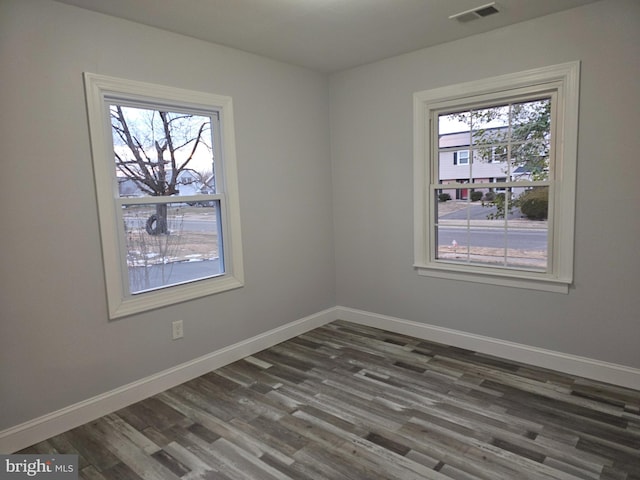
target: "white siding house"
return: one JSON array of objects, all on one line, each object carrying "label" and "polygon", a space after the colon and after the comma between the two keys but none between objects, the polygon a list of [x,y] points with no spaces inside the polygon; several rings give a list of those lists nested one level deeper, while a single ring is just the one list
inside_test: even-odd
[{"label": "white siding house", "polygon": [[[470,148],[470,136],[469,131],[443,134],[439,135],[439,181],[443,184],[458,184],[455,189],[442,189],[442,193],[448,193],[452,199],[467,200],[471,189],[462,187],[462,185],[472,182],[477,183],[497,183],[515,180],[527,180],[531,176],[521,168],[517,168],[509,174],[509,166],[505,155],[500,155],[496,147],[488,152],[486,148],[483,153],[479,150]],[[474,189],[486,193],[491,191],[498,193],[503,192],[505,188],[493,187],[489,187],[481,189]],[[515,191],[523,189],[511,189],[515,193],[522,193]]]}]

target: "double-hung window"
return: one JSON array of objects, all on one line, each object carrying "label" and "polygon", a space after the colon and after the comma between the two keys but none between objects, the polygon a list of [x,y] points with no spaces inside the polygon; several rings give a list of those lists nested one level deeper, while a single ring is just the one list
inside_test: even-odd
[{"label": "double-hung window", "polygon": [[469,150],[462,150],[458,151],[454,151],[453,154],[453,161],[454,165],[468,165],[469,163]]},{"label": "double-hung window", "polygon": [[[414,184],[415,268],[422,275],[566,293],[573,280],[573,248],[577,146],[579,63],[575,62],[414,93]],[[453,201],[445,201],[442,192],[449,193]]]},{"label": "double-hung window", "polygon": [[110,319],[115,318],[239,287],[243,285],[243,275],[232,103],[228,97],[85,73],[85,84]]}]

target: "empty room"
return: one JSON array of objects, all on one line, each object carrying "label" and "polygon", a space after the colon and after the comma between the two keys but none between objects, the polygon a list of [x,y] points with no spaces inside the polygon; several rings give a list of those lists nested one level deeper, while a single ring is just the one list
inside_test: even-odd
[{"label": "empty room", "polygon": [[2,253],[0,259],[0,478],[167,479],[424,479],[445,480],[577,479],[640,480],[640,173],[640,2],[633,0],[0,0],[0,106]]}]

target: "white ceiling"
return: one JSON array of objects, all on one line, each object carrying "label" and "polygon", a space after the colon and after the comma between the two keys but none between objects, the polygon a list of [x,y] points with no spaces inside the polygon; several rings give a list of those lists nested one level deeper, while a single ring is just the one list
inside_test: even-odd
[{"label": "white ceiling", "polygon": [[497,0],[498,14],[466,23],[450,20],[449,16],[491,2],[487,0],[58,0],[58,1],[261,55],[274,59],[324,72],[332,72],[461,38],[592,2],[596,0]]}]

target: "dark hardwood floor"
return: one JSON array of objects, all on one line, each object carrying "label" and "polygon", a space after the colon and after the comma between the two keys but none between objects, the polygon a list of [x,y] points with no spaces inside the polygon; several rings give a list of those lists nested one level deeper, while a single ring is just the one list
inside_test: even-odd
[{"label": "dark hardwood floor", "polygon": [[78,453],[81,479],[218,479],[222,480],[323,479],[471,480],[572,479],[640,480],[640,392],[502,360],[393,333],[338,321],[290,340],[24,450],[20,453]]}]

